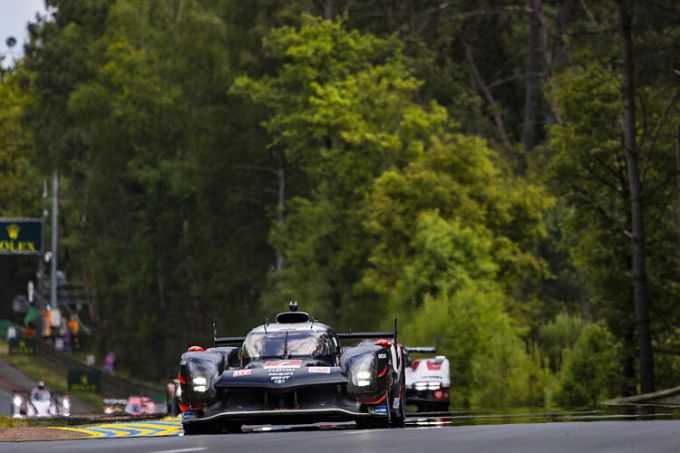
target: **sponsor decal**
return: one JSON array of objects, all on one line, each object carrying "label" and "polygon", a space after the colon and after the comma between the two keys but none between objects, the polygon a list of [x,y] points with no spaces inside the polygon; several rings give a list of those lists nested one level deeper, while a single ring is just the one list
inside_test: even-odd
[{"label": "sponsor decal", "polygon": [[289,368],[277,368],[268,370],[268,375],[271,381],[277,384],[283,384],[294,374],[294,370]]},{"label": "sponsor decal", "polygon": [[294,374],[294,370],[300,368],[302,364],[302,360],[279,360],[277,361],[268,361],[264,363],[263,368],[266,369],[270,380],[276,384],[283,384]]},{"label": "sponsor decal", "polygon": [[373,414],[382,415],[388,415],[388,410],[387,405],[377,405],[379,406],[374,406],[370,408],[370,412]]},{"label": "sponsor decal", "polygon": [[232,375],[233,377],[237,377],[250,376],[253,370],[247,369],[244,370],[234,370]]},{"label": "sponsor decal", "polygon": [[378,358],[380,359],[384,359],[388,357],[387,356],[385,353],[380,353],[382,354],[378,354]]},{"label": "sponsor decal", "polygon": [[184,412],[183,411],[182,417],[183,421],[188,420],[192,420],[197,418],[196,414],[189,410],[188,410]]},{"label": "sponsor decal", "polygon": [[442,364],[440,363],[435,363],[434,361],[428,360],[426,363],[429,371],[438,371],[442,369]]},{"label": "sponsor decal", "polygon": [[393,404],[393,408],[395,409],[399,409],[400,405],[400,397],[398,397],[394,399]]},{"label": "sponsor decal", "polygon": [[269,361],[265,362],[263,368],[266,369],[273,369],[284,368],[293,369],[301,367],[302,361],[300,360],[280,360],[278,361]]},{"label": "sponsor decal", "polygon": [[330,374],[330,367],[312,366],[307,368],[309,373],[329,374]]}]

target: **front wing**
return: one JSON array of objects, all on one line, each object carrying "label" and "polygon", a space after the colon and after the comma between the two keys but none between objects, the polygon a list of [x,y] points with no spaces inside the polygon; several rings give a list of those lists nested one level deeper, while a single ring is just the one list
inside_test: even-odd
[{"label": "front wing", "polygon": [[216,400],[199,411],[187,410],[183,416],[183,424],[194,424],[218,422],[237,422],[243,424],[281,424],[310,423],[322,421],[346,421],[364,418],[388,418],[387,400],[383,398],[363,398],[347,393],[347,376],[337,367],[266,368],[243,370],[226,370],[215,383],[217,394]]}]

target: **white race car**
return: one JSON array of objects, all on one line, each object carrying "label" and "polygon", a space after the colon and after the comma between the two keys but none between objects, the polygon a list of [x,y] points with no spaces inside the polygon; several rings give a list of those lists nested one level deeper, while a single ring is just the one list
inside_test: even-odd
[{"label": "white race car", "polygon": [[52,393],[40,382],[39,386],[29,392],[21,391],[14,391],[11,406],[11,413],[14,418],[35,417],[70,416],[71,410],[71,404],[69,396],[59,396]]},{"label": "white race car", "polygon": [[405,374],[406,386],[406,404],[416,406],[418,412],[447,411],[450,403],[450,367],[448,359],[444,356],[425,358],[412,359],[409,354],[422,353],[435,353],[435,347],[405,347],[407,353]]}]

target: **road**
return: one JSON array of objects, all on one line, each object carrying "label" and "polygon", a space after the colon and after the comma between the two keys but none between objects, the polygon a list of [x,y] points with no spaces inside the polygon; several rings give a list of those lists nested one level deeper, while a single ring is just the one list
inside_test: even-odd
[{"label": "road", "polygon": [[12,396],[11,393],[4,390],[0,388],[0,416],[6,416],[10,415],[10,411],[11,401]]},{"label": "road", "polygon": [[162,453],[223,452],[227,449],[231,451],[294,453],[319,450],[326,453],[388,451],[392,453],[441,452],[481,453],[486,452],[558,453],[587,452],[610,453],[629,452],[680,452],[680,421],[670,420],[646,421],[580,422],[457,426],[379,430],[362,430],[352,429],[321,431],[252,433],[227,435],[85,440],[50,442],[27,442],[0,444],[0,451],[25,452],[43,451],[77,453],[93,452]]}]

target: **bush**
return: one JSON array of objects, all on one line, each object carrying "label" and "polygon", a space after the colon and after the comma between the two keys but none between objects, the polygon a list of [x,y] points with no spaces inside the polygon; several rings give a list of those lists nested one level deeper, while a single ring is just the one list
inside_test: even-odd
[{"label": "bush", "polygon": [[492,407],[529,406],[534,407],[545,406],[547,399],[547,391],[550,387],[552,377],[550,372],[542,367],[540,354],[534,346],[528,353],[522,338],[511,332],[504,332],[492,337],[488,349],[482,354],[475,358],[473,365],[475,388],[473,392],[472,405],[478,407]]},{"label": "bush", "polygon": [[565,350],[572,349],[580,336],[586,323],[579,315],[572,316],[565,312],[557,315],[554,320],[546,324],[539,329],[539,345],[543,354],[548,360],[549,365],[552,372],[556,373],[561,369],[563,358],[563,353]]},{"label": "bush", "polygon": [[617,391],[621,388],[621,377],[619,371],[620,353],[621,347],[607,328],[600,323],[586,325],[573,348],[564,352],[563,364],[560,374],[559,388],[556,394],[556,401],[560,406],[573,408],[578,407],[595,406],[601,401],[616,395]]}]

